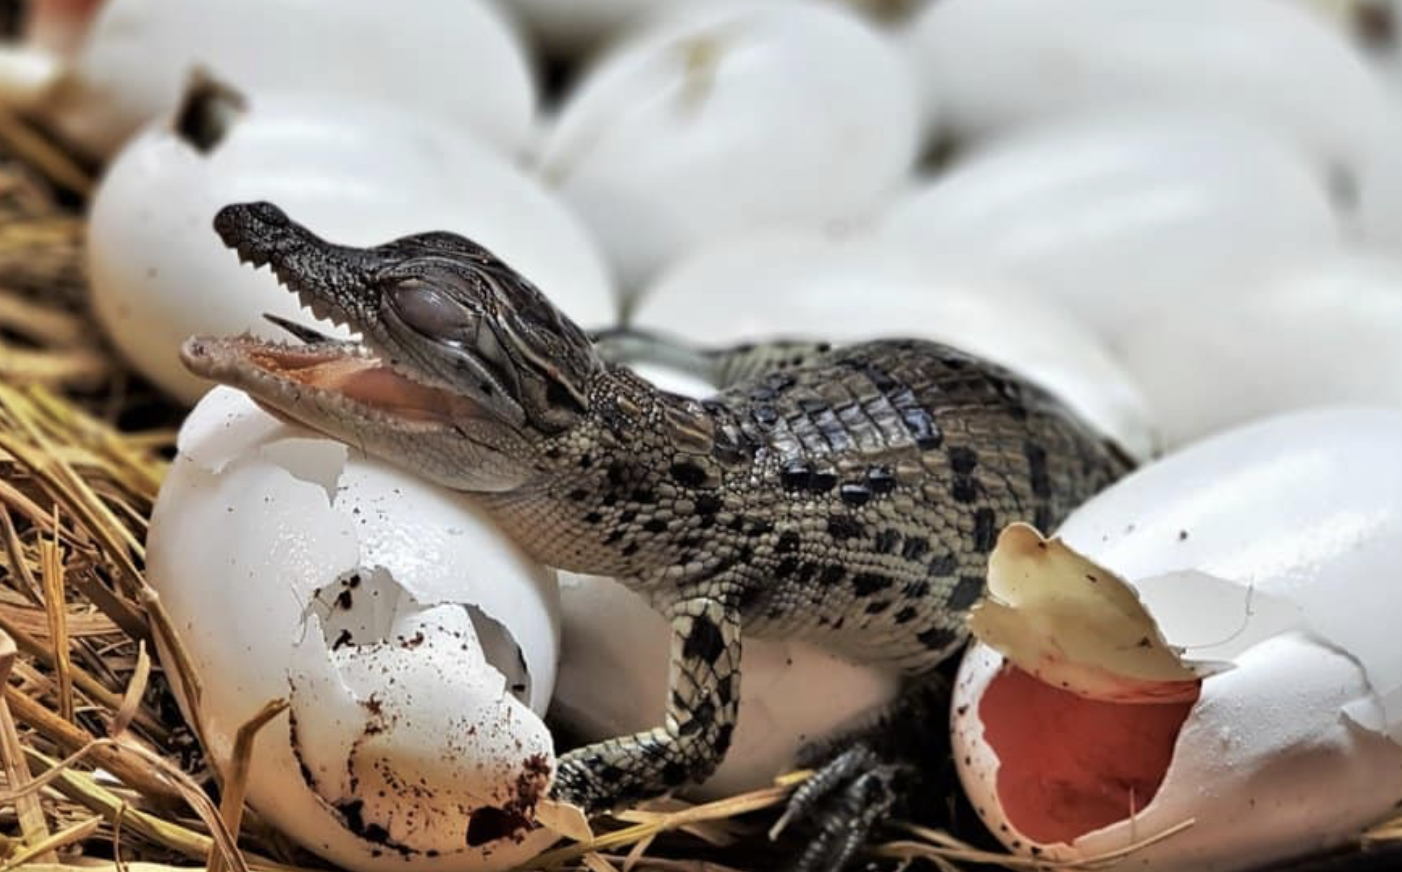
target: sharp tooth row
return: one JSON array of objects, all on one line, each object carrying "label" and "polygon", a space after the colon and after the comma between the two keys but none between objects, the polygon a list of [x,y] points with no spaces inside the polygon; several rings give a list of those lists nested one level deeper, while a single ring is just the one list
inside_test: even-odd
[{"label": "sharp tooth row", "polygon": [[329,321],[333,324],[339,326],[345,326],[349,323],[341,316],[338,309],[306,290],[297,290],[296,292],[300,305],[311,312],[316,318]]}]

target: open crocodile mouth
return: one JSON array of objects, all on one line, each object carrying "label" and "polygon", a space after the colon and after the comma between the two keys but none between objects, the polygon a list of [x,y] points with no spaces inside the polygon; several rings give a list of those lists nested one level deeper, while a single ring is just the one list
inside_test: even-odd
[{"label": "open crocodile mouth", "polygon": [[358,415],[407,426],[443,427],[482,412],[478,406],[464,396],[419,382],[375,355],[368,347],[358,342],[327,339],[302,345],[266,341],[246,334],[234,338],[195,336],[182,345],[181,360],[194,374],[243,389],[261,403],[315,427],[315,418],[297,413],[300,406],[353,407]]}]

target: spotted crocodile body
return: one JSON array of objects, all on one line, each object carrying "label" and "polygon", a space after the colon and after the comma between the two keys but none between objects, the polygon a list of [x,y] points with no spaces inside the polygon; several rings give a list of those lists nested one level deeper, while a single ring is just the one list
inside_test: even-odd
[{"label": "spotted crocodile body", "polygon": [[986,561],[997,534],[1009,522],[1026,521],[1046,530],[1127,468],[1120,454],[1045,392],[1001,368],[942,345],[916,340],[888,340],[811,353],[789,365],[699,401],[658,391],[623,367],[601,372],[590,399],[599,421],[543,443],[543,450],[575,463],[577,472],[545,477],[538,486],[489,497],[488,504],[513,534],[549,564],[622,578],[661,610],[727,578],[747,636],[810,639],[856,660],[920,672],[942,661],[964,638],[963,615],[982,592]]},{"label": "spotted crocodile body", "polygon": [[267,408],[477,498],[513,538],[547,565],[616,577],[643,594],[673,627],[672,668],[666,720],[652,730],[587,746],[560,758],[555,793],[592,811],[675,788],[713,772],[729,744],[739,697],[741,648],[744,637],[805,638],[854,659],[920,675],[946,658],[964,639],[964,614],[981,593],[988,554],[1004,525],[1023,520],[1046,530],[1129,468],[1125,457],[1056,398],[1007,370],[943,345],[913,340],[874,341],[847,347],[796,344],[759,371],[748,375],[745,350],[714,358],[736,381],[708,399],[669,395],[600,354],[584,334],[519,275],[478,245],[447,233],[422,234],[364,250],[326,243],[267,203],[223,209],[215,227],[242,258],[271,269],[315,314],[352,325],[364,339],[342,342],[290,324],[300,344],[273,343],[248,337],[191,339],[182,355],[193,372],[246,389]]}]

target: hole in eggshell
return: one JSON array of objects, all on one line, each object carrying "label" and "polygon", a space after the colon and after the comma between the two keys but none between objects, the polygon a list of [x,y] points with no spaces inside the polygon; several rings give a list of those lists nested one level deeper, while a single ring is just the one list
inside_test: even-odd
[{"label": "hole in eggshell", "polygon": [[[382,567],[371,569],[361,567],[341,574],[335,581],[316,590],[310,609],[317,614],[328,649],[334,652],[344,648],[393,643],[407,649],[417,648],[425,639],[421,630],[409,635],[394,635],[392,628],[401,614],[422,610],[422,606],[395,581],[391,573]],[[506,627],[474,605],[463,603],[488,664],[503,675],[508,692],[522,702],[528,704],[532,682],[520,646]]]},{"label": "hole in eggshell", "polygon": [[247,100],[241,93],[202,70],[196,70],[192,76],[173,119],[174,132],[178,138],[202,154],[208,154],[224,140],[233,124],[247,109]]},{"label": "hole in eggshell", "polygon": [[524,704],[529,704],[531,681],[522,650],[505,626],[482,611],[475,604],[466,607],[487,661],[505,677],[507,691]]},{"label": "hole in eggshell", "polygon": [[1179,731],[1196,701],[1142,704],[1109,703],[1090,700],[1052,686],[1009,664],[989,683],[978,709],[985,740],[998,758],[997,798],[1009,823],[1026,837],[1041,844],[1068,843],[1087,833],[1128,818],[1152,801],[1170,764]]}]

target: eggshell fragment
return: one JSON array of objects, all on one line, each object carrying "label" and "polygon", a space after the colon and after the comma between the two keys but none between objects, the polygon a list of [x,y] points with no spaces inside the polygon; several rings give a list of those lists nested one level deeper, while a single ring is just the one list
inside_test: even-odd
[{"label": "eggshell fragment", "polygon": [[899,53],[873,28],[838,6],[796,3],[726,3],[677,14],[635,36],[604,58],[566,101],[544,144],[539,168],[599,236],[625,287],[633,291],[667,260],[713,237],[783,220],[845,220],[868,210],[900,183],[916,158],[917,128],[913,88]]},{"label": "eggshell fragment", "polygon": [[96,314],[119,349],[144,375],[189,403],[209,387],[179,365],[179,345],[194,333],[235,334],[246,331],[271,338],[286,338],[261,317],[266,312],[306,323],[310,318],[267,271],[254,271],[227,250],[212,229],[213,216],[224,204],[271,199],[322,236],[344,244],[377,245],[403,235],[434,230],[454,230],[488,247],[541,288],[559,306],[586,327],[612,323],[615,316],[609,273],[589,237],[569,211],[534,181],[486,147],[447,128],[393,110],[318,97],[260,97],[232,122],[206,151],[164,123],[150,127],[126,149],[109,170],[93,201],[87,238]]},{"label": "eggshell fragment", "polygon": [[1131,588],[1108,571],[1066,547],[1059,539],[1045,540],[1033,527],[1017,523],[1003,530],[990,560],[985,597],[971,609],[967,623],[976,638],[1001,652],[1008,660],[1040,681],[1085,698],[1109,702],[1190,701],[1197,698],[1200,670],[1191,669],[1167,643]]},{"label": "eggshell fragment", "polygon": [[1345,251],[1299,265],[1247,292],[1223,287],[1211,305],[1183,305],[1126,331],[1119,359],[1149,399],[1168,445],[1178,445],[1269,414],[1310,406],[1361,403],[1402,407],[1402,349],[1397,340],[1402,333],[1402,257],[1385,257],[1360,251]]},{"label": "eggshell fragment", "polygon": [[548,846],[555,835],[529,826],[536,803],[548,788],[554,765],[551,737],[540,719],[552,689],[558,640],[558,592],[551,574],[524,558],[458,494],[431,485],[267,416],[242,393],[219,387],[200,403],[181,432],[179,452],[155,507],[148,542],[149,577],[173,620],[203,688],[198,702],[177,681],[176,692],[216,764],[228,762],[237,729],[270,699],[288,698],[290,713],[265,727],[253,749],[248,802],[266,819],[308,848],[345,867],[370,872],[413,865],[428,870],[495,870],[513,867]]},{"label": "eggshell fragment", "polygon": [[1313,169],[1273,138],[1238,122],[1187,113],[1140,112],[1110,117],[1078,117],[1027,129],[976,152],[895,203],[878,221],[877,231],[923,253],[932,269],[964,268],[1018,282],[1097,329],[1102,338],[1118,347],[1129,324],[1146,323],[1176,308],[1216,305],[1209,292],[1234,294],[1250,288],[1294,262],[1336,247],[1341,233],[1324,185]]},{"label": "eggshell fragment", "polygon": [[[881,669],[849,663],[804,642],[746,638],[742,655],[739,715],[731,746],[720,768],[699,787],[686,789],[685,794],[700,799],[718,798],[769,785],[774,777],[792,768],[796,752],[809,743],[837,735],[868,720],[895,699],[900,678]],[[666,621],[639,596],[611,579],[561,573],[563,649],[551,715],[589,740],[600,740],[654,727],[664,722],[667,697],[670,636]]]},{"label": "eggshell fragment", "polygon": [[209,70],[248,94],[299,93],[311,96],[354,95],[357,99],[401,107],[424,117],[441,119],[454,133],[473,135],[509,153],[525,146],[534,121],[536,94],[524,48],[495,8],[481,0],[416,0],[412,14],[396,14],[395,7],[370,0],[211,0],[106,0],[71,57],[61,86],[52,91],[44,109],[62,134],[95,157],[109,157],[143,125],[173,109],[193,70]]},{"label": "eggshell fragment", "polygon": [[1135,472],[1073,513],[1057,532],[1066,547],[1129,582],[1168,643],[1195,658],[1229,661],[1232,668],[1202,678],[1199,698],[1178,710],[1095,702],[1030,679],[985,644],[970,648],[955,690],[954,742],[964,785],[991,829],[1013,849],[1054,859],[1083,860],[1168,835],[1128,854],[1116,868],[1168,870],[1240,870],[1346,842],[1402,800],[1402,673],[1392,616],[1402,607],[1402,589],[1389,581],[1402,553],[1402,466],[1395,448],[1402,439],[1402,412],[1378,409],[1303,411],[1237,429],[1199,443]]},{"label": "eggshell fragment", "polygon": [[722,240],[672,264],[642,295],[632,319],[636,327],[686,338],[688,342],[717,347],[778,338],[850,341],[899,337],[925,338],[946,343],[1001,363],[1050,389],[1133,455],[1147,458],[1154,450],[1157,437],[1144,400],[1096,338],[1081,325],[1011,283],[971,271],[930,265],[917,245],[799,227],[772,228]]},{"label": "eggshell fragment", "polygon": [[1053,4],[1038,0],[943,0],[928,4],[908,27],[907,40],[932,134],[961,140],[1006,130],[1033,119],[1149,106],[1207,109],[1252,123],[1311,154],[1317,167],[1357,166],[1360,143],[1366,142],[1381,115],[1379,87],[1361,54],[1315,13],[1278,0],[1174,0],[1080,0]]}]

